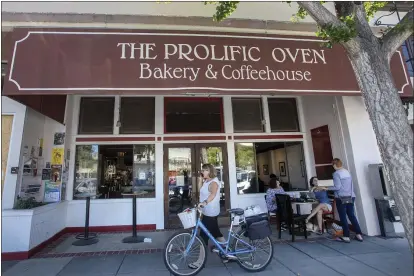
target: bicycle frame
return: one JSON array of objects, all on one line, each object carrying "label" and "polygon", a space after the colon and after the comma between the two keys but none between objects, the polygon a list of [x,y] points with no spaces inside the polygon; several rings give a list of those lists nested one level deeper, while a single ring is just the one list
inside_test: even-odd
[{"label": "bicycle frame", "polygon": [[[223,243],[217,241],[211,234],[205,226],[201,221],[200,216],[197,221],[196,225],[192,232],[192,236],[190,241],[185,251],[185,254],[188,254],[197,234],[198,229],[200,228],[216,246],[221,253],[227,256],[228,255],[233,256],[233,255],[249,253],[255,252],[256,248],[242,240],[238,238],[236,234],[232,231],[233,227],[233,220],[232,220],[229,232],[227,241]],[[241,242],[249,247],[249,249],[245,250],[229,251],[230,238],[234,238]],[[221,246],[225,244],[225,249]]]}]

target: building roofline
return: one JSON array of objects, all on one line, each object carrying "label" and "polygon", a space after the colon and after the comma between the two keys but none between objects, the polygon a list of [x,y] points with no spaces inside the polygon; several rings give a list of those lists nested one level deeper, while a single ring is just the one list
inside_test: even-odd
[{"label": "building roofline", "polygon": [[139,24],[152,25],[185,26],[206,27],[221,29],[229,28],[242,29],[262,30],[263,32],[270,31],[282,31],[305,32],[314,33],[317,29],[316,23],[307,23],[301,22],[299,23],[263,20],[243,19],[227,19],[220,22],[213,21],[212,17],[199,17],[191,16],[187,17],[175,16],[132,15],[89,14],[59,13],[24,13],[2,12],[2,30],[5,31],[14,27],[27,27],[43,25],[51,26],[51,24],[62,25],[74,24],[83,25],[105,25],[108,29],[113,25],[125,24],[126,25],[141,25]]}]

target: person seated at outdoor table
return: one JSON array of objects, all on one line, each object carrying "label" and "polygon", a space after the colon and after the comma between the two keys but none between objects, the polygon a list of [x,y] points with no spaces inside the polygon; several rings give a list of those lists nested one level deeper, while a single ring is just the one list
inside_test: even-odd
[{"label": "person seated at outdoor table", "polygon": [[317,221],[319,229],[317,233],[317,234],[322,235],[323,212],[328,210],[328,212],[332,211],[332,206],[329,199],[326,189],[326,187],[322,187],[318,186],[318,180],[315,176],[310,179],[311,192],[315,193],[315,198],[318,200],[319,204],[317,207],[312,210],[311,214],[307,217],[306,222],[307,224],[310,219],[316,215],[317,215]]},{"label": "person seated at outdoor table", "polygon": [[276,213],[277,207],[275,195],[278,194],[286,194],[284,190],[280,185],[280,182],[276,175],[272,174],[270,176],[271,179],[269,183],[269,187],[266,194],[266,201],[267,207],[269,212],[274,213]]}]

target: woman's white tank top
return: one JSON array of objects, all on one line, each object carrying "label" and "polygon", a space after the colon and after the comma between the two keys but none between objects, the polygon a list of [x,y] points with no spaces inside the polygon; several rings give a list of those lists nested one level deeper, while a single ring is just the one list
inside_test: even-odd
[{"label": "woman's white tank top", "polygon": [[202,202],[206,200],[209,196],[210,195],[209,186],[212,182],[216,182],[218,186],[217,190],[216,195],[213,200],[206,205],[202,210],[202,213],[207,216],[212,217],[218,216],[220,213],[220,183],[217,177],[207,181],[205,181],[202,186],[200,190],[200,202]]}]

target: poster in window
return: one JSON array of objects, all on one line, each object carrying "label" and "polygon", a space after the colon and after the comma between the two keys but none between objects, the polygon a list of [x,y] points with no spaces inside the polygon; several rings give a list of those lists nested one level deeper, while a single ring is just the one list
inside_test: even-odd
[{"label": "poster in window", "polygon": [[63,132],[59,132],[54,134],[54,145],[63,145],[64,143],[65,137],[65,133]]},{"label": "poster in window", "polygon": [[42,180],[50,180],[51,176],[51,170],[49,169],[42,169]]},{"label": "poster in window", "polygon": [[62,165],[52,165],[52,167],[50,177],[50,181],[53,182],[61,182],[62,176]]},{"label": "poster in window", "polygon": [[43,153],[43,142],[44,144],[43,138],[39,138],[41,139],[38,139],[38,156],[41,157],[42,157]]},{"label": "poster in window", "polygon": [[51,164],[54,165],[59,165],[63,164],[63,160],[64,150],[63,148],[53,148],[52,151],[52,160]]},{"label": "poster in window", "polygon": [[57,182],[45,181],[45,187],[44,198],[44,202],[56,202],[60,201],[60,182]]},{"label": "poster in window", "polygon": [[279,169],[280,175],[281,177],[285,177],[286,175],[286,167],[285,162],[279,162]]},{"label": "poster in window", "polygon": [[263,174],[265,175],[269,175],[269,170],[268,165],[263,165]]}]

